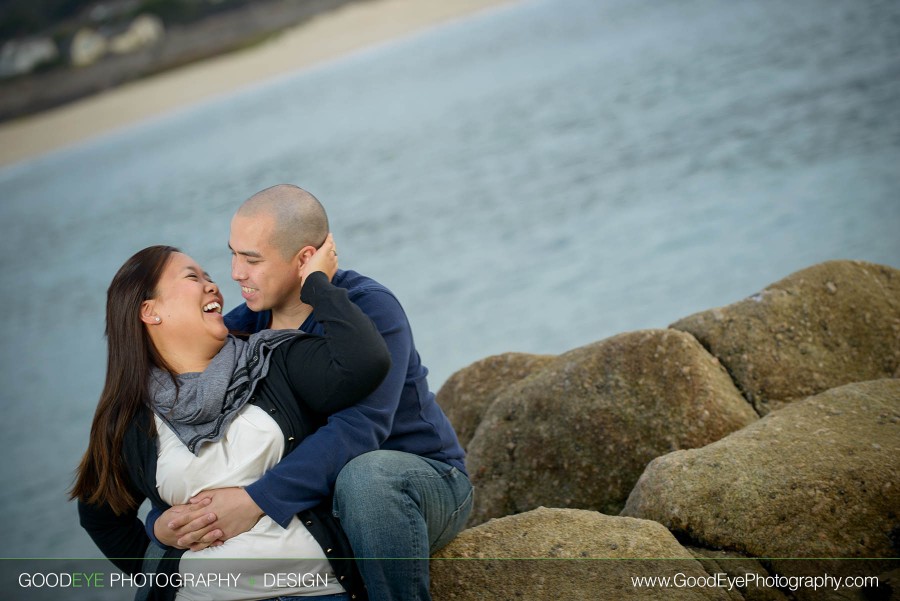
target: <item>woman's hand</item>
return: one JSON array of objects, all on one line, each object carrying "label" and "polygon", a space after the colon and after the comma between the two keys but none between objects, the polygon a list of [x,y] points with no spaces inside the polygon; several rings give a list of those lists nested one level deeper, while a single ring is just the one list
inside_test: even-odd
[{"label": "woman's hand", "polygon": [[329,233],[321,247],[304,263],[299,266],[299,274],[301,281],[301,289],[307,276],[316,271],[323,271],[328,277],[329,281],[333,278],[338,268],[338,257],[332,234]]}]

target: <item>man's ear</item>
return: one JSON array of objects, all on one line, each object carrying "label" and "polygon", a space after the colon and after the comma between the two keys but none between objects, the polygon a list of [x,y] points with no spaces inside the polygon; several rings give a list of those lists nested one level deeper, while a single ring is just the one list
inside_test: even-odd
[{"label": "man's ear", "polygon": [[301,265],[305,264],[315,253],[317,249],[313,246],[309,245],[302,248],[298,251],[297,256]]},{"label": "man's ear", "polygon": [[155,302],[152,300],[144,300],[141,305],[141,310],[140,317],[142,322],[146,324],[153,325],[159,324],[161,321],[155,311]]}]

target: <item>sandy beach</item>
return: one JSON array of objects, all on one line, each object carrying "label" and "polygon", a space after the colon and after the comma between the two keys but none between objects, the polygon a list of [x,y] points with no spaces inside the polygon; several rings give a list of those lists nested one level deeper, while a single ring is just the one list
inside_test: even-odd
[{"label": "sandy beach", "polygon": [[131,83],[68,105],[0,125],[0,165],[10,164],[77,143],[127,125],[298,70],[315,65],[494,6],[508,3],[514,0],[373,0],[353,4],[316,17],[301,25],[287,30],[258,46],[213,58]]}]

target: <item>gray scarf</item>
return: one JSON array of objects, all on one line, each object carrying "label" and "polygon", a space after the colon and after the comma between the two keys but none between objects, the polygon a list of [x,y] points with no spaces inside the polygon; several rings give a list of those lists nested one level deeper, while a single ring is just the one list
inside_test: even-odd
[{"label": "gray scarf", "polygon": [[220,440],[228,427],[251,397],[258,383],[268,372],[272,350],[282,343],[304,333],[297,330],[265,330],[251,336],[247,341],[229,335],[223,347],[202,373],[189,373],[177,375],[177,386],[169,372],[156,368],[152,369],[149,384],[149,391],[153,411],[165,422],[192,453],[198,454],[200,445]]}]

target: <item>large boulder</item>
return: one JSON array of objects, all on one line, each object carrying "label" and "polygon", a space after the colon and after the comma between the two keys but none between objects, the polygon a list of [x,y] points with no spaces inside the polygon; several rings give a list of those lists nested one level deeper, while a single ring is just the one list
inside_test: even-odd
[{"label": "large boulder", "polygon": [[739,601],[788,601],[788,597],[776,587],[779,582],[773,581],[773,576],[759,560],[731,552],[693,547],[686,547],[709,574],[717,577],[719,581],[730,578],[732,585],[727,587],[730,596]]},{"label": "large boulder", "polygon": [[[678,451],[658,458],[649,464],[629,497],[622,515],[658,520],[677,536],[689,539],[704,547],[724,549],[762,558],[900,558],[900,380],[886,379],[848,385],[790,404],[742,430],[700,449]],[[832,573],[879,574],[892,566],[883,562],[828,562],[773,561],[770,566],[780,574],[822,574],[823,565]]]},{"label": "large boulder", "polygon": [[650,330],[619,335],[560,355],[555,361],[536,374],[506,388],[489,407],[469,446],[468,468],[478,492],[469,525],[543,506],[595,509],[608,514],[617,514],[649,460],[673,450],[703,446],[759,419],[757,415],[739,393],[722,366],[690,335],[672,330]]},{"label": "large boulder", "polygon": [[437,401],[450,420],[463,447],[467,447],[485,412],[500,392],[512,384],[539,371],[555,359],[555,355],[537,355],[522,353],[505,353],[480,360],[454,373],[443,385],[437,393]]},{"label": "large boulder", "polygon": [[691,333],[725,365],[740,389],[761,415],[786,403],[848,383],[900,376],[900,270],[885,266],[857,261],[829,261],[797,272],[769,286],[761,292],[735,304],[695,314],[674,323],[669,327]]},{"label": "large boulder", "polygon": [[554,601],[561,599],[620,599],[729,600],[726,592],[715,587],[665,588],[657,586],[636,586],[632,579],[664,577],[700,580],[711,577],[697,560],[661,525],[651,521],[609,516],[591,511],[568,509],[548,509],[543,507],[526,513],[494,520],[465,531],[433,557],[431,563],[431,591],[435,601],[503,600]]}]

